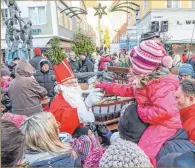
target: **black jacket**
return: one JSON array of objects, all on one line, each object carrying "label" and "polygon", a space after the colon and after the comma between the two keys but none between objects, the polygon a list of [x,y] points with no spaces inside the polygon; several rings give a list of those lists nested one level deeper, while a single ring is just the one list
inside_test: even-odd
[{"label": "black jacket", "polygon": [[69,59],[69,63],[73,72],[74,73],[78,73],[80,69],[80,61],[79,60],[73,61],[70,57]]},{"label": "black jacket", "polygon": [[160,151],[156,157],[157,164],[159,160],[166,155],[172,153],[184,153],[188,151],[193,150],[195,151],[195,147],[188,139],[188,137],[186,131],[183,129],[179,129],[175,135],[167,140],[163,145]]},{"label": "black jacket", "polygon": [[16,64],[12,63],[9,65],[8,66],[8,67],[11,73],[10,75],[14,80],[15,76],[15,70]]},{"label": "black jacket", "polygon": [[90,58],[86,58],[86,60],[84,61],[82,61],[82,66],[80,70],[80,72],[94,72],[94,64]]},{"label": "black jacket", "polygon": [[54,92],[55,80],[55,76],[53,71],[51,70],[49,70],[49,71],[45,73],[39,70],[39,72],[38,70],[34,76],[37,82],[43,87],[47,90],[48,94],[47,96],[52,97],[54,97]]},{"label": "black jacket", "polygon": [[[35,69],[36,70],[40,70],[40,61],[45,58],[39,55],[38,55],[36,56],[29,61],[29,62]],[[53,68],[51,63],[48,59],[49,63],[50,70],[53,70]]]}]

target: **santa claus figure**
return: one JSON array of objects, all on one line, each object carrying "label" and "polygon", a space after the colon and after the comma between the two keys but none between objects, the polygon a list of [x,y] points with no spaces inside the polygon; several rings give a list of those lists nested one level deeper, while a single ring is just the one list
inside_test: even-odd
[{"label": "santa claus figure", "polygon": [[67,60],[66,59],[59,64],[54,66],[54,69],[56,77],[57,85],[55,88],[58,94],[56,96],[53,100],[51,104],[50,109],[49,111],[52,112],[56,119],[60,124],[60,131],[63,132],[67,132],[71,134],[73,134],[76,128],[85,124],[85,123],[94,122],[95,118],[94,119],[94,114],[92,113],[91,108],[96,103],[101,101],[103,97],[103,93],[99,92],[102,90],[98,89],[95,89],[91,91],[87,98],[85,100],[82,96],[82,91],[79,85],[77,80],[74,75]]}]

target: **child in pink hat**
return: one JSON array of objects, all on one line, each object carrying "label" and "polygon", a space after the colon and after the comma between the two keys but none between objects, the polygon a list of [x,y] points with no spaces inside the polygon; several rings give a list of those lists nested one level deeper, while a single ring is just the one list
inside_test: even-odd
[{"label": "child in pink hat", "polygon": [[155,158],[164,143],[177,132],[178,129],[182,127],[174,93],[179,87],[179,79],[174,75],[168,75],[162,76],[162,72],[160,70],[162,66],[162,61],[167,55],[167,54],[163,46],[159,41],[153,40],[147,40],[149,41],[144,41],[136,46],[130,53],[133,65],[133,79],[130,85],[121,85],[113,83],[101,83],[96,85],[96,88],[103,88],[106,92],[120,96],[127,97],[135,97],[136,101],[138,105],[137,110],[139,116],[145,123],[149,123],[150,125],[144,132],[138,144],[144,151],[149,157],[151,161],[154,166],[156,165],[156,160]]}]

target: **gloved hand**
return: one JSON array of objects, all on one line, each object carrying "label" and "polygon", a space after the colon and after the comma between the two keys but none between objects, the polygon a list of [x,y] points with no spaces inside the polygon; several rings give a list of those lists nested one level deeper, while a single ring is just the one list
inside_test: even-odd
[{"label": "gloved hand", "polygon": [[100,102],[103,98],[104,94],[100,92],[102,91],[102,90],[98,88],[93,90],[92,90],[88,96],[87,97],[85,101],[86,106],[89,108],[90,108],[98,102]]},{"label": "gloved hand", "polygon": [[107,84],[107,83],[102,82],[100,83],[95,85],[95,88],[100,88],[105,89],[105,88]]}]

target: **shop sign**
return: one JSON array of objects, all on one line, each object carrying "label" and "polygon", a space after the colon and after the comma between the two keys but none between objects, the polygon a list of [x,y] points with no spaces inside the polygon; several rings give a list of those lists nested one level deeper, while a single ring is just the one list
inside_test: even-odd
[{"label": "shop sign", "polygon": [[32,29],[32,35],[39,35],[41,33],[41,29]]}]

